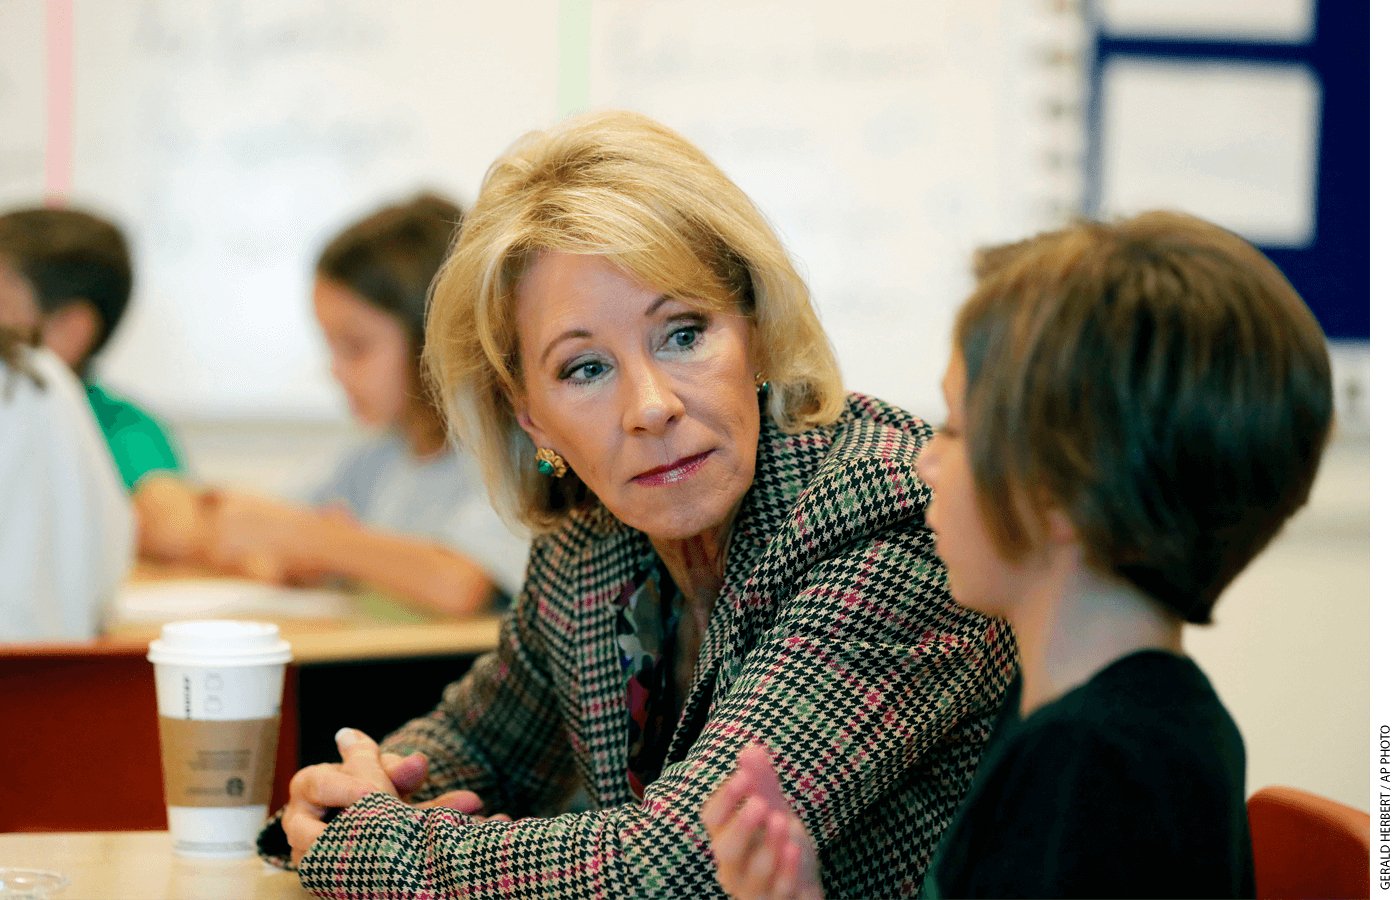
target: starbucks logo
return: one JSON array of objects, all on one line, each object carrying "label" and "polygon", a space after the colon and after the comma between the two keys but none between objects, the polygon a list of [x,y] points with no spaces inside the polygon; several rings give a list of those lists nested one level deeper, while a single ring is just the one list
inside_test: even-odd
[{"label": "starbucks logo", "polygon": [[226,792],[230,797],[241,797],[244,793],[245,789],[245,785],[242,779],[236,776],[228,779],[225,786]]}]

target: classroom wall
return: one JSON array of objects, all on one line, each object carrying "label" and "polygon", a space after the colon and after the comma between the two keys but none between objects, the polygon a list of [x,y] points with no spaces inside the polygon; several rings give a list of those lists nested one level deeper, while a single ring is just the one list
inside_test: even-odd
[{"label": "classroom wall", "polygon": [[1369,445],[1366,437],[1342,435],[1328,448],[1308,505],[1286,527],[1284,531],[1221,597],[1213,626],[1187,628],[1186,647],[1204,669],[1245,736],[1248,790],[1273,784],[1298,786],[1364,809],[1370,809],[1370,744],[1370,536]]},{"label": "classroom wall", "polygon": [[[937,389],[953,311],[969,286],[966,261],[973,247],[1057,225],[1084,191],[1083,51],[1090,31],[1080,3],[1056,0],[876,0],[854,5],[789,0],[515,0],[418,0],[410,6],[359,0],[0,0],[0,208],[39,201],[47,188],[119,219],[131,233],[138,271],[133,309],[99,368],[105,380],[172,417],[200,476],[279,492],[299,489],[322,475],[337,451],[354,439],[309,310],[310,266],[323,241],[347,219],[425,185],[470,201],[487,166],[516,136],[584,108],[623,106],[651,113],[698,142],[770,216],[806,274],[850,385],[937,419],[944,413]],[[1189,639],[1247,737],[1251,787],[1282,781],[1367,807],[1369,542],[1368,345],[1338,347],[1344,433],[1330,451],[1312,504],[1225,598],[1216,625]],[[1277,7],[1298,19],[1312,4],[1250,1],[1244,5],[1266,21]],[[1142,0],[1114,0],[1113,14],[1155,6]],[[1224,5],[1192,1],[1208,17]]]},{"label": "classroom wall", "polygon": [[[942,414],[933,380],[910,377],[905,361],[941,367],[951,312],[968,288],[967,259],[974,246],[1053,225],[1072,206],[1080,188],[1072,166],[1046,167],[1046,155],[1072,158],[1080,130],[1042,115],[1048,105],[1072,106],[1080,80],[1043,60],[1057,45],[1074,46],[1080,20],[1022,0],[881,0],[858,17],[844,4],[722,1],[701,5],[645,0],[526,0],[510,3],[425,0],[406,7],[363,0],[147,0],[135,4],[93,0],[0,0],[0,206],[39,199],[47,181],[63,185],[72,202],[98,207],[129,227],[138,264],[135,306],[100,366],[107,380],[173,415],[197,417],[334,418],[343,414],[308,307],[310,269],[319,246],[350,217],[426,184],[469,201],[490,162],[518,136],[584,107],[629,107],[653,114],[699,143],[770,216],[806,272],[851,384],[931,416]],[[50,132],[51,90],[72,98],[71,158],[43,151]],[[44,16],[44,7],[70,9],[71,67],[54,74],[43,48],[65,40]]]}]

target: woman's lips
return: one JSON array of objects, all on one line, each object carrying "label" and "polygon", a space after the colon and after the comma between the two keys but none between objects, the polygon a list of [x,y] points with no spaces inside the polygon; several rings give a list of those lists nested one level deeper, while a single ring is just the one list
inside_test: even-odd
[{"label": "woman's lips", "polygon": [[664,466],[653,469],[634,477],[632,481],[637,484],[644,486],[663,486],[677,483],[689,477],[701,467],[708,458],[712,450],[685,458],[669,466]]}]

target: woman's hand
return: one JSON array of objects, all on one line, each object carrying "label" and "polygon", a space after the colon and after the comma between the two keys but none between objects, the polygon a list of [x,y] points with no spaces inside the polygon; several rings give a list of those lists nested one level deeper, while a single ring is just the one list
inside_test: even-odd
[{"label": "woman's hand", "polygon": [[709,796],[702,808],[701,817],[711,841],[721,887],[738,900],[822,900],[814,843],[782,794],[773,765],[766,751],[758,744],[749,744],[739,753],[737,771]]},{"label": "woman's hand", "polygon": [[[290,785],[291,798],[282,816],[283,828],[292,849],[292,864],[297,865],[310,847],[326,828],[325,818],[331,811],[346,808],[369,793],[385,792],[403,801],[421,786],[427,774],[427,758],[419,752],[406,757],[390,753],[381,753],[377,743],[367,735],[354,729],[342,728],[335,736],[343,761],[338,764],[327,763],[305,768],[295,774]],[[448,792],[430,800],[415,804],[418,808],[450,808],[470,815],[480,809],[482,802],[475,793],[463,790]],[[504,820],[505,816],[495,816],[492,820]]]},{"label": "woman's hand", "polygon": [[282,815],[282,824],[292,851],[291,860],[295,866],[326,827],[325,818],[331,811],[348,807],[365,795],[379,791],[398,796],[398,792],[389,773],[381,763],[377,744],[366,736],[348,729],[343,729],[335,735],[344,762],[337,764],[325,763],[301,769],[294,775],[290,784],[290,800]]}]

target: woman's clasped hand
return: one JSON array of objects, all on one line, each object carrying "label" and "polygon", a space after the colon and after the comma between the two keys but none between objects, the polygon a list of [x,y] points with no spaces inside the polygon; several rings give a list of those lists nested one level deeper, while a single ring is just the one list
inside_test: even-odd
[{"label": "woman's clasped hand", "polygon": [[[349,806],[367,794],[381,792],[404,801],[421,787],[427,775],[428,761],[421,752],[405,756],[381,751],[377,742],[361,731],[342,727],[335,737],[343,762],[319,764],[299,770],[291,781],[291,798],[280,819],[292,850],[291,860],[296,863],[326,828],[325,820],[333,811]],[[453,810],[468,815],[476,813],[482,806],[480,798],[469,790],[447,792],[413,805],[421,809],[440,808]]]}]

